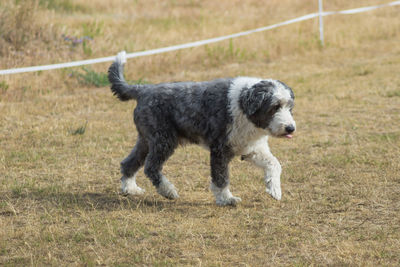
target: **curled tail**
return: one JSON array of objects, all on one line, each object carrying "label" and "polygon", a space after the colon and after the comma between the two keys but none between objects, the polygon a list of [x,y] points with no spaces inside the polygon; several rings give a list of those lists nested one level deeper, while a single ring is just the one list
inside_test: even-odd
[{"label": "curled tail", "polygon": [[111,91],[122,101],[127,101],[131,99],[137,99],[139,94],[138,85],[129,85],[125,80],[123,74],[124,69],[124,65],[126,62],[126,54],[124,50],[117,55],[116,59],[109,68],[108,73],[108,78],[111,85]]}]

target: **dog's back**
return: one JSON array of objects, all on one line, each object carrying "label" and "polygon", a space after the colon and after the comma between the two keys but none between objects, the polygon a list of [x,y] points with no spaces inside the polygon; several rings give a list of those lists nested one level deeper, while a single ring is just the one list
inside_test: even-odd
[{"label": "dog's back", "polygon": [[166,83],[154,85],[140,91],[137,98],[137,106],[135,110],[135,122],[138,128],[151,124],[164,125],[177,132],[178,138],[183,138],[194,143],[205,143],[209,145],[218,138],[225,133],[229,123],[231,123],[232,119],[228,109],[229,104],[228,95],[229,87],[231,83],[231,79],[219,79],[217,80],[202,82],[188,82]]},{"label": "dog's back", "polygon": [[134,115],[135,123],[139,132],[146,136],[151,136],[151,131],[162,131],[174,133],[179,143],[183,143],[179,139],[195,143],[204,143],[210,145],[215,142],[221,142],[226,136],[228,126],[232,121],[232,117],[229,111],[229,101],[228,92],[232,83],[232,79],[219,79],[203,82],[181,82],[154,84],[145,84],[129,85],[125,80],[123,74],[125,60],[123,52],[117,56],[117,60],[110,66],[108,73],[109,82],[112,84],[111,89],[116,96],[122,101],[133,99],[137,99],[137,104]]}]

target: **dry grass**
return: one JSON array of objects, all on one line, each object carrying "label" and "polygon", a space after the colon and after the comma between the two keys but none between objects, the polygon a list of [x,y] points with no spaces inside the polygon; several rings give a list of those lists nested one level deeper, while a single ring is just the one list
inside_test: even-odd
[{"label": "dry grass", "polygon": [[[181,80],[204,80],[218,77],[244,75],[279,78],[292,86],[296,94],[295,116],[299,131],[293,141],[271,140],[272,150],[282,163],[283,201],[276,202],[265,193],[260,171],[236,158],[231,165],[232,191],[244,200],[237,208],[217,207],[208,189],[209,177],[208,152],[193,146],[178,149],[165,167],[165,172],[178,188],[181,198],[172,202],[159,197],[141,171],[138,183],[148,191],[143,197],[124,197],[119,195],[119,162],[129,151],[136,137],[131,117],[133,103],[121,103],[112,96],[107,86],[96,87],[81,80],[87,73],[79,69],[72,69],[0,77],[0,265],[122,265],[193,265],[214,266],[245,265],[342,265],[400,265],[400,148],[400,32],[399,7],[393,7],[353,16],[334,16],[326,18],[326,47],[321,48],[317,39],[318,25],[316,20],[301,23],[219,44],[128,61],[126,77],[154,82]],[[43,29],[20,47],[15,47],[0,34],[0,39],[7,47],[0,59],[0,69],[111,55],[123,49],[131,51],[153,48],[231,33],[273,23],[315,11],[317,1],[237,1],[127,1],[36,1],[34,29]],[[337,10],[384,2],[377,0],[349,1],[325,1],[326,10]],[[63,39],[62,34],[72,37],[92,36],[93,40],[75,44]],[[88,70],[102,76],[109,64],[99,64]],[[3,24],[1,29],[12,28],[12,24]]]}]

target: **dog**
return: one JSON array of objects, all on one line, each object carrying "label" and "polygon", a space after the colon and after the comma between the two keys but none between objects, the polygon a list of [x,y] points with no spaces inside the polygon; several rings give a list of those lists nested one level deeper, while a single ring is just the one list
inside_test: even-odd
[{"label": "dog", "polygon": [[169,199],[179,198],[176,188],[162,173],[163,165],[178,146],[189,143],[201,145],[210,151],[211,179],[210,188],[218,205],[236,205],[242,199],[232,195],[229,189],[229,178],[228,165],[235,156],[241,156],[242,160],[248,161],[263,169],[267,192],[276,200],[281,200],[281,164],[271,153],[268,144],[268,136],[291,138],[296,129],[296,124],[292,115],[294,104],[294,93],[290,87],[278,80],[243,77],[219,79],[201,82],[179,82],[155,84],[127,84],[123,75],[126,58],[125,52],[120,52],[109,68],[108,75],[112,92],[122,101],[134,99],[138,102],[133,115],[138,134],[136,144],[130,153],[121,163],[121,189],[124,194],[138,195],[145,191],[136,184],[136,173],[143,165],[145,175],[149,178],[159,194]]}]

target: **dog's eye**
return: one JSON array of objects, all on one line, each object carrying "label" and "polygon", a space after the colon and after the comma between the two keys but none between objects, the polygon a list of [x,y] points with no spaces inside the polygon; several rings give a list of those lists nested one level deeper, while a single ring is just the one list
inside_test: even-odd
[{"label": "dog's eye", "polygon": [[279,104],[274,106],[273,107],[272,109],[273,111],[274,112],[278,111],[281,107],[281,105]]}]

